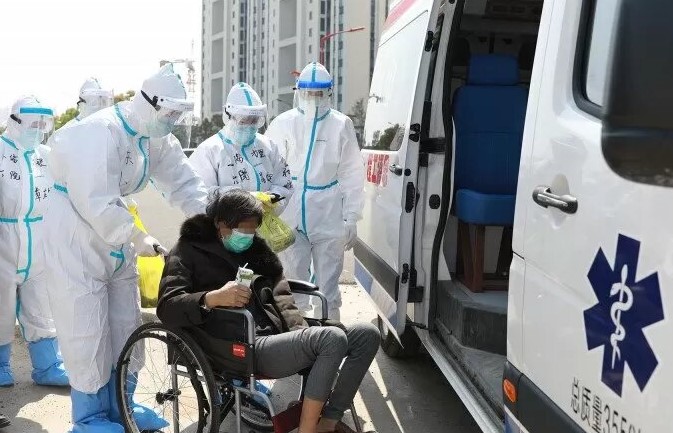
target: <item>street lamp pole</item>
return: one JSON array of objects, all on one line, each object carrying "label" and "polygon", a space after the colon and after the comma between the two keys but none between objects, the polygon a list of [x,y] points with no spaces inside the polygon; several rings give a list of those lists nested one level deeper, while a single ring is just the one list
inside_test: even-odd
[{"label": "street lamp pole", "polygon": [[325,44],[327,40],[337,35],[344,33],[350,33],[360,31],[366,29],[362,25],[361,27],[357,27],[326,34],[320,38],[320,63],[324,65]]}]

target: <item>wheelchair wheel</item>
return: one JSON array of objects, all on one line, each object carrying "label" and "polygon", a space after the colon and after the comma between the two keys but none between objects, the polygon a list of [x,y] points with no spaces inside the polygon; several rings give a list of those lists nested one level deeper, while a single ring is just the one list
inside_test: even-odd
[{"label": "wheelchair wheel", "polygon": [[183,332],[166,328],[159,323],[150,323],[141,326],[132,334],[122,351],[117,366],[117,398],[124,427],[128,433],[141,433],[151,431],[166,433],[215,433],[219,430],[221,398],[211,367],[204,353],[191,337]]}]

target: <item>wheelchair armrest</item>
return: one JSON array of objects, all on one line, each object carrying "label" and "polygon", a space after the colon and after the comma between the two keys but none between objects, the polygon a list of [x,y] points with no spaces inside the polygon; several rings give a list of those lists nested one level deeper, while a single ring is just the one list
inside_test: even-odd
[{"label": "wheelchair armrest", "polygon": [[241,325],[245,327],[245,342],[250,345],[254,344],[256,334],[255,329],[256,328],[254,319],[251,313],[247,309],[241,308],[224,308],[218,307],[212,309],[210,314],[214,315],[219,321],[226,322],[230,327],[235,329],[241,326]]},{"label": "wheelchair armrest", "polygon": [[300,294],[308,296],[318,297],[321,302],[321,313],[322,317],[321,320],[327,320],[328,316],[328,306],[327,301],[323,293],[320,292],[317,286],[311,283],[305,281],[299,280],[287,279],[288,283],[290,287],[291,292],[295,294]]},{"label": "wheelchair armrest", "polygon": [[320,289],[316,285],[306,281],[293,279],[287,279],[291,291],[294,292],[301,293],[316,292]]}]

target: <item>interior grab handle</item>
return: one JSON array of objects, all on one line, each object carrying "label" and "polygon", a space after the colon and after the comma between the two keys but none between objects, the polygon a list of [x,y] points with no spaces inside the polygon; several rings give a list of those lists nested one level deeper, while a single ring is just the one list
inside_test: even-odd
[{"label": "interior grab handle", "polygon": [[578,202],[576,198],[570,195],[562,195],[560,196],[552,193],[550,186],[537,186],[533,192],[532,197],[535,203],[545,208],[551,207],[556,208],[567,214],[573,214],[577,212],[578,206]]}]

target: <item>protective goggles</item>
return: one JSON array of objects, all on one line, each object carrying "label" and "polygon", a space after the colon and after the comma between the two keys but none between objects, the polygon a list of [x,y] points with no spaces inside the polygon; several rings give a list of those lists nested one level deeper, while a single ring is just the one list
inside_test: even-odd
[{"label": "protective goggles", "polygon": [[265,124],[267,111],[266,109],[266,105],[254,106],[240,106],[228,104],[225,108],[225,112],[229,116],[229,120],[238,126],[254,126],[259,129]]},{"label": "protective goggles", "polygon": [[35,107],[24,107],[20,109],[18,114],[13,114],[9,117],[18,123],[20,129],[38,129],[43,132],[48,134],[52,132],[54,127],[54,121],[53,110],[49,108]]},{"label": "protective goggles", "polygon": [[112,106],[114,102],[114,97],[112,92],[105,90],[95,90],[93,89],[84,91],[80,96],[79,102],[83,102],[92,107],[105,108]]}]

